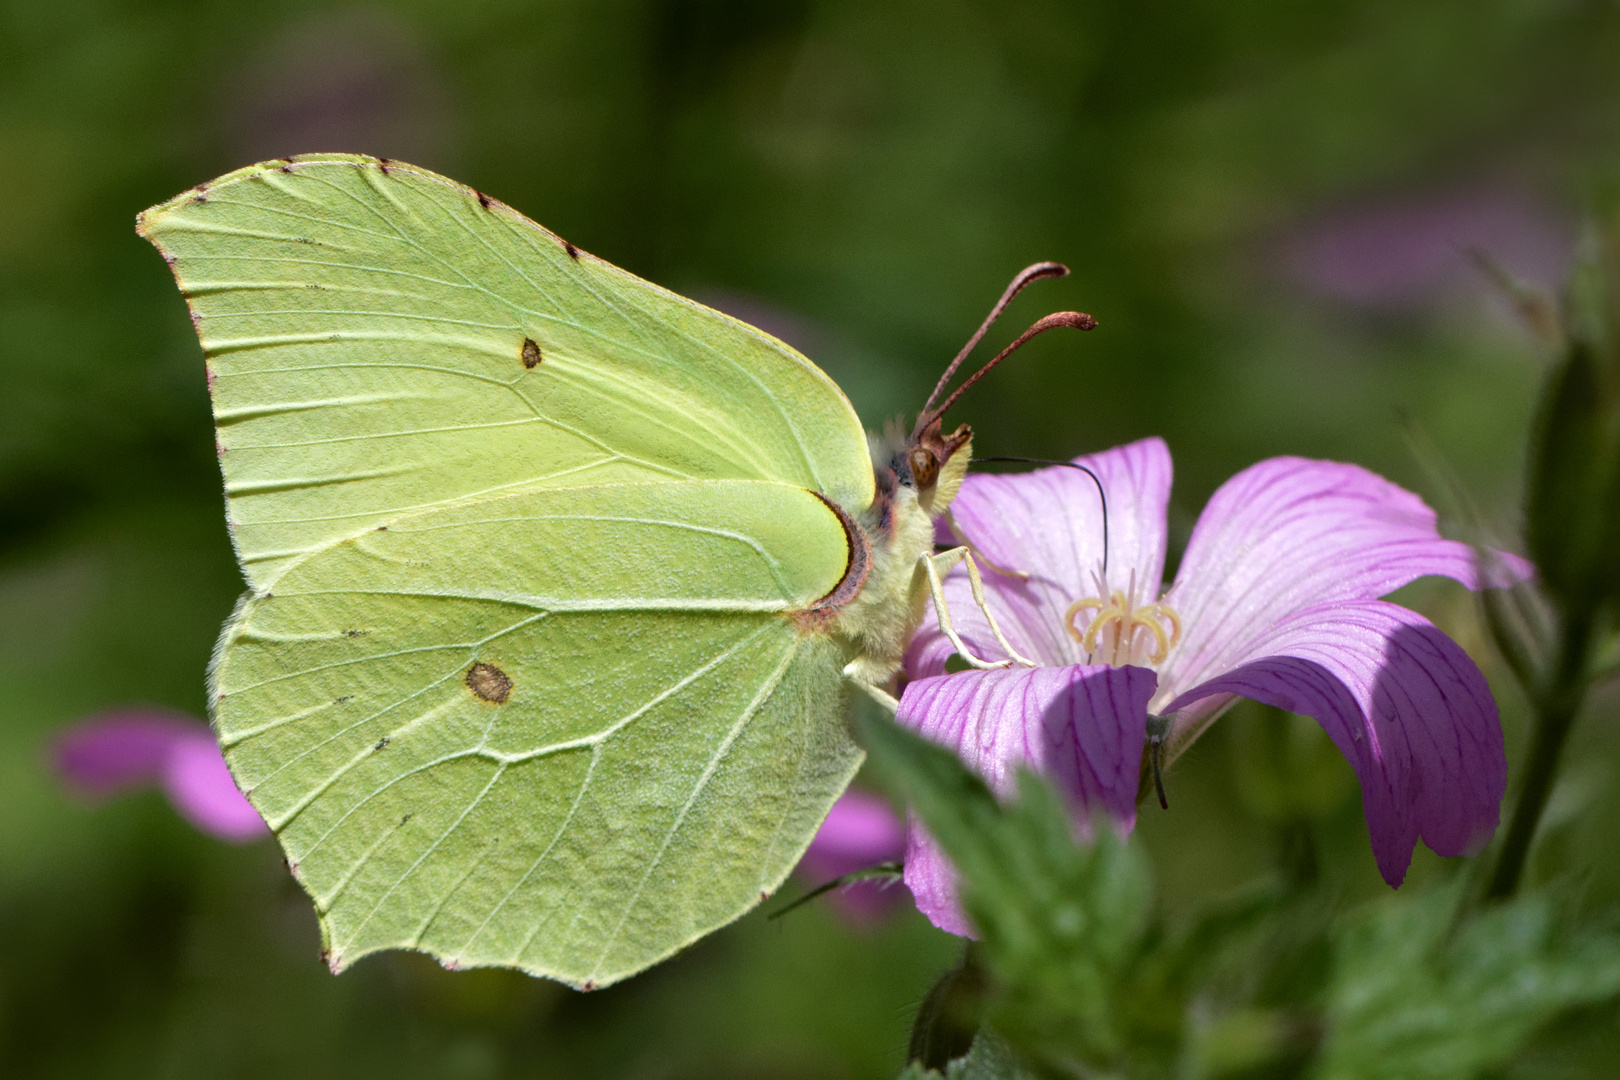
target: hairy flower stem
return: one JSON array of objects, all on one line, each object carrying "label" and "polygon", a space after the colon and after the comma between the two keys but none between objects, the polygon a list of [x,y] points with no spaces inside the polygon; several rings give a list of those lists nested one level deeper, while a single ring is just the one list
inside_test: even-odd
[{"label": "hairy flower stem", "polygon": [[1589,658],[1597,610],[1589,604],[1568,611],[1562,621],[1557,661],[1540,688],[1532,694],[1535,723],[1532,745],[1517,804],[1486,892],[1487,900],[1508,899],[1518,886],[1530,848],[1554,782],[1564,746],[1589,685]]}]

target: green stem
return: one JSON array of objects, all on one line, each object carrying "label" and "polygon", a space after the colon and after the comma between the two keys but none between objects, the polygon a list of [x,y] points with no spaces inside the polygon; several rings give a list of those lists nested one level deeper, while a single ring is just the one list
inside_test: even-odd
[{"label": "green stem", "polygon": [[1493,901],[1510,897],[1518,886],[1530,848],[1555,780],[1563,748],[1587,689],[1588,662],[1596,611],[1584,606],[1579,610],[1568,612],[1562,622],[1557,663],[1543,687],[1533,695],[1535,726],[1529,760],[1524,773],[1521,792],[1485,896]]}]

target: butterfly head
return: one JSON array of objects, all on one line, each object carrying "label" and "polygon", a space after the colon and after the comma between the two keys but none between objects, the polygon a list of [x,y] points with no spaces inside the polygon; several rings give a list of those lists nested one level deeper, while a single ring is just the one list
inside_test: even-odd
[{"label": "butterfly head", "polygon": [[942,513],[954,499],[965,477],[971,453],[972,429],[964,423],[948,434],[943,433],[941,419],[937,417],[908,440],[894,470],[901,483],[908,483],[915,488],[919,505],[932,516]]},{"label": "butterfly head", "polygon": [[918,504],[933,517],[946,511],[964,481],[971,453],[971,428],[962,424],[948,435],[943,432],[943,415],[970,387],[1033,337],[1059,326],[1090,331],[1096,324],[1095,318],[1080,312],[1057,312],[1039,320],[1014,341],[960,384],[942,403],[935,405],[964,361],[1013,298],[1033,281],[1068,275],[1067,268],[1052,261],[1027,266],[1013,280],[985,320],[941,376],[908,437],[901,439],[890,433],[889,444],[903,444],[891,459],[890,466],[895,482],[915,488]]}]

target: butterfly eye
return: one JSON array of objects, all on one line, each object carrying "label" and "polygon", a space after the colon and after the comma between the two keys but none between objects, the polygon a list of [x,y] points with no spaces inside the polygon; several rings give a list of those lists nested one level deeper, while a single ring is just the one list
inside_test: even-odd
[{"label": "butterfly eye", "polygon": [[908,462],[914,480],[917,486],[924,489],[931,488],[937,480],[940,468],[940,463],[932,451],[924,447],[918,446],[910,449]]}]

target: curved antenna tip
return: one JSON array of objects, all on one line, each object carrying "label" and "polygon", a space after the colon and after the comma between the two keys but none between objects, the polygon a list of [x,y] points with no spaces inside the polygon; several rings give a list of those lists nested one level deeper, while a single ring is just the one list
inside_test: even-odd
[{"label": "curved antenna tip", "polygon": [[[1003,360],[1033,338],[1051,329],[1065,327],[1088,331],[1096,327],[1097,322],[1092,316],[1080,312],[1066,311],[1049,314],[1030,326],[1027,330],[966,380],[939,406],[930,408],[920,415],[913,433],[913,439],[929,424],[941,417],[965,392]],[[947,371],[947,377],[954,372],[955,363]],[[931,395],[929,401],[930,406],[938,391],[937,387],[935,395]]]},{"label": "curved antenna tip", "polygon": [[1087,331],[1094,329],[1098,326],[1098,321],[1091,315],[1081,312],[1071,312],[1057,312],[1044,318],[1036,325],[1045,324],[1042,329],[1062,326]]},{"label": "curved antenna tip", "polygon": [[924,418],[944,411],[933,409],[934,403],[943,392],[957,370],[1006,307],[1026,286],[1037,280],[1066,277],[1070,272],[1066,265],[1053,261],[1042,261],[1027,266],[1015,276],[982,324],[944,371],[924,405],[913,433],[914,439],[926,424]]}]

